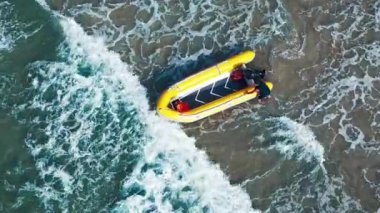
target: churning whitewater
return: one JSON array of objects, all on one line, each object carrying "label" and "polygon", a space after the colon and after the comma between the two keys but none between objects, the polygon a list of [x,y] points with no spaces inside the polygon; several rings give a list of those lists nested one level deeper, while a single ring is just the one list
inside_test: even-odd
[{"label": "churning whitewater", "polygon": [[[121,175],[125,175],[122,190],[123,195],[114,208],[115,211],[126,211],[139,212],[151,210],[161,212],[177,211],[248,212],[252,211],[249,196],[238,186],[231,186],[227,178],[219,168],[209,162],[204,152],[198,150],[194,145],[194,139],[187,137],[179,126],[164,120],[148,109],[145,89],[140,85],[137,77],[129,72],[129,67],[122,62],[117,54],[107,50],[102,40],[86,35],[78,24],[69,19],[61,18],[60,22],[65,38],[58,51],[63,61],[51,62],[36,62],[32,66],[37,72],[33,79],[33,87],[40,93],[33,99],[32,108],[51,113],[45,118],[48,122],[44,130],[49,139],[43,144],[31,137],[28,141],[28,146],[36,160],[36,164],[42,179],[46,182],[41,186],[28,186],[29,190],[36,190],[42,199],[47,209],[54,209],[53,201],[59,202],[60,210],[89,208],[95,210],[101,206],[100,201],[104,195],[96,193],[111,184],[117,187],[118,183],[112,183]],[[58,183],[61,189],[55,188]],[[72,199],[73,196],[81,199]],[[110,205],[108,202],[101,205]]]},{"label": "churning whitewater", "polygon": [[[49,0],[45,1],[5,0],[0,2],[0,212],[255,212],[375,212],[380,210],[380,103],[380,3],[376,0],[319,1],[249,0],[148,0],[140,1],[106,0],[99,1],[85,0]],[[164,120],[152,110],[159,95],[169,86],[194,73],[245,50],[255,50],[256,58],[247,67],[267,70],[267,80],[274,82],[273,99],[264,106],[253,100],[191,124],[180,125]]]}]

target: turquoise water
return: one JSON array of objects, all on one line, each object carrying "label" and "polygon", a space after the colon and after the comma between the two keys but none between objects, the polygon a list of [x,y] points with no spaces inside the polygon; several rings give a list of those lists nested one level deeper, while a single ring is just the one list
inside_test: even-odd
[{"label": "turquoise water", "polygon": [[[380,5],[377,1],[319,2],[287,1],[130,1],[36,1],[7,0],[0,3],[0,212],[252,212],[256,211],[279,212],[375,212],[380,208],[379,157],[379,115],[380,82],[379,78],[380,44]],[[164,88],[182,78],[244,49],[257,49],[257,57],[251,66],[269,69],[269,79],[275,83],[274,100],[264,107],[253,101],[193,124],[183,125],[172,123],[158,116],[153,110],[155,101]]]},{"label": "turquoise water", "polygon": [[[43,11],[37,3],[33,3],[24,5],[23,1],[11,2],[1,2],[0,25],[0,29],[1,39],[0,44],[1,98],[0,112],[1,124],[1,177],[2,183],[0,188],[1,200],[0,210],[5,211],[11,211],[11,209],[18,209],[21,211],[42,211],[39,200],[33,195],[34,193],[23,190],[27,183],[37,181],[38,173],[35,167],[33,158],[26,147],[25,140],[32,131],[31,120],[36,114],[31,111],[25,111],[18,107],[30,101],[33,93],[30,92],[31,82],[28,76],[28,64],[36,60],[51,59],[56,58],[54,49],[62,39],[59,32],[59,28],[48,22],[51,16],[47,12]],[[53,37],[45,36],[48,34],[57,35]]]},{"label": "turquoise water", "polygon": [[[75,22],[44,9],[36,3],[31,3],[34,13],[42,14],[42,20],[32,19],[38,30],[23,38],[14,37],[13,44],[4,50],[3,65],[14,68],[14,72],[4,71],[4,84],[2,88],[2,103],[6,111],[2,112],[6,117],[4,121],[6,127],[13,122],[12,134],[3,133],[4,149],[9,145],[13,148],[5,149],[7,156],[2,164],[5,169],[3,201],[1,208],[6,211],[28,209],[32,207],[34,211],[133,211],[175,211],[179,210],[206,211],[213,209],[249,209],[251,205],[247,195],[239,188],[230,185],[223,173],[207,161],[206,156],[195,148],[194,141],[186,136],[177,126],[159,118],[149,110],[144,88],[139,83],[138,79],[128,71],[129,67],[121,61],[116,53],[109,52],[101,40],[87,36]],[[21,54],[24,64],[17,68],[18,61],[13,61],[12,56],[19,60],[23,45],[35,51],[40,48],[41,52],[28,59],[28,54]],[[205,192],[204,184],[210,181],[211,177],[213,181],[208,187],[217,189],[223,187],[226,191],[218,195]],[[22,26],[22,19],[18,18],[17,3],[6,3],[13,11],[11,16],[16,17],[17,24]],[[241,197],[241,200],[232,201],[233,205],[223,203],[231,197]],[[33,48],[33,42],[49,44],[49,47],[40,46]],[[21,147],[15,149],[15,138]],[[21,34],[28,35],[21,26]],[[176,144],[180,139],[183,144],[179,146]],[[22,159],[12,159],[17,155]],[[14,182],[16,177],[20,182]]]}]

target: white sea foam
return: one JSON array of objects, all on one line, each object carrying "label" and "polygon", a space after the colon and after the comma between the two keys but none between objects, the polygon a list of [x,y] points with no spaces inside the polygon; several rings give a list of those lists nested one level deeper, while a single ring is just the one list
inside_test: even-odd
[{"label": "white sea foam", "polygon": [[[179,126],[161,119],[154,112],[149,111],[144,89],[139,83],[138,78],[129,72],[130,68],[121,61],[118,54],[108,51],[104,41],[86,35],[80,27],[71,20],[62,19],[61,23],[70,49],[75,50],[75,60],[85,55],[86,63],[101,69],[107,82],[99,81],[98,77],[84,77],[71,72],[61,74],[70,76],[74,84],[58,93],[59,102],[64,106],[68,106],[77,92],[87,87],[94,95],[85,94],[86,99],[82,100],[79,109],[85,109],[82,105],[91,103],[91,110],[97,107],[104,107],[102,101],[105,97],[110,98],[110,104],[114,104],[114,96],[107,93],[114,92],[128,100],[132,101],[144,125],[148,139],[144,140],[140,158],[133,171],[127,178],[123,188],[125,200],[121,200],[115,211],[124,211],[128,209],[140,211],[152,208],[164,212],[178,209],[174,201],[185,202],[188,208],[193,211],[203,211],[207,209],[217,212],[252,212],[249,196],[238,186],[231,186],[227,178],[219,168],[208,161],[205,153],[196,149],[193,139],[186,136]],[[181,20],[173,27],[168,27],[164,11],[173,9],[168,5],[164,6],[153,0],[151,3],[135,2],[141,10],[153,11],[151,19],[146,23],[137,19],[134,29],[126,32],[123,28],[114,26],[109,20],[109,16],[112,11],[124,6],[124,4],[103,5],[99,7],[91,7],[87,5],[83,5],[69,9],[69,13],[75,16],[86,13],[108,24],[89,29],[115,47],[117,42],[126,39],[128,48],[133,46],[141,36],[146,44],[156,42],[158,37],[180,32],[181,37],[190,38],[189,46],[196,36],[206,37],[212,32],[208,29],[213,26],[216,35],[219,31],[224,31],[224,25],[219,26],[218,22],[229,21],[227,17],[218,13],[222,7],[209,2],[190,3],[187,20]],[[250,39],[252,45],[266,41],[274,35],[285,36],[281,30],[286,24],[283,5],[279,4],[280,9],[273,9],[273,5],[268,3],[259,7],[259,3],[245,5],[244,3],[237,8],[227,6],[233,16],[235,11],[244,12],[249,16],[237,21],[244,23],[234,26],[234,30],[228,31],[229,35],[224,38],[213,41],[220,47],[237,44],[242,35]],[[87,122],[85,118],[91,118],[93,113],[81,113],[75,119],[81,122],[78,130],[68,135],[70,155],[78,159],[84,154],[79,147],[83,138],[94,133],[93,122]],[[260,26],[259,34],[253,37],[249,35],[248,27],[253,18],[250,8],[257,8],[267,13],[267,24]],[[51,138],[45,147],[31,146],[32,152],[41,153],[48,147],[58,147],[55,141],[57,128],[52,126],[48,132]],[[210,53],[211,49],[204,47],[194,52],[188,49],[184,60],[196,60],[200,54]],[[75,181],[62,175],[59,176],[63,185],[75,184],[81,173],[77,169],[76,174],[68,173]],[[202,8],[207,12],[216,12],[216,19],[210,23],[199,15],[198,8]],[[75,109],[63,107],[64,113],[59,119],[61,123],[65,122]],[[200,18],[201,22],[209,23],[199,31],[192,29],[194,22]],[[157,20],[163,24],[161,29],[152,33],[149,28],[153,26]],[[157,51],[148,57],[151,64],[161,53]],[[144,193],[130,193],[136,185],[140,185]],[[140,57],[137,50],[132,49],[127,57]],[[181,38],[169,47],[176,48],[185,40]],[[57,64],[58,69],[73,69],[79,62],[75,62],[74,66],[67,67]],[[170,63],[181,63],[181,59],[172,59]],[[107,90],[118,84],[119,90]],[[41,84],[35,80],[34,85],[41,89]],[[40,4],[47,8],[45,2],[39,0]],[[44,91],[48,91],[49,86],[44,86]],[[40,108],[47,108],[46,104],[42,104]],[[33,104],[37,107],[38,100]],[[184,56],[178,53],[178,58]],[[120,102],[118,96],[115,101]]]},{"label": "white sea foam", "polygon": [[[363,208],[358,200],[353,199],[345,192],[343,188],[345,184],[341,177],[330,177],[325,173],[322,180],[317,179],[313,170],[306,174],[304,172],[303,174],[299,173],[295,174],[298,178],[289,184],[283,187],[279,187],[272,195],[272,203],[273,207],[267,209],[266,212],[276,209],[279,212],[286,212],[290,209],[292,210],[305,211],[303,201],[316,199],[318,203],[318,210],[322,212],[344,212],[355,211],[362,212]],[[305,196],[300,193],[294,194],[294,190],[300,190],[300,188],[309,192]],[[312,180],[311,186],[307,186],[303,183],[301,183],[307,179]]]},{"label": "white sea foam", "polygon": [[[92,63],[103,63],[108,67],[114,70],[113,76],[127,85],[130,96],[139,111],[143,116],[148,127],[147,132],[150,136],[152,141],[148,142],[144,149],[144,157],[128,178],[126,185],[132,182],[140,182],[148,192],[143,198],[144,202],[148,202],[150,196],[156,197],[157,206],[165,206],[162,210],[168,209],[170,205],[159,198],[165,194],[165,188],[168,187],[177,190],[181,190],[183,186],[188,185],[193,188],[195,188],[201,199],[200,202],[203,206],[209,207],[216,212],[233,212],[239,210],[246,212],[250,212],[250,201],[248,195],[239,187],[230,185],[227,178],[217,166],[211,164],[204,153],[196,149],[194,145],[194,139],[187,137],[179,126],[157,117],[155,113],[148,110],[148,105],[145,95],[145,91],[139,83],[137,77],[133,76],[127,71],[128,69],[120,60],[119,56],[114,53],[109,52],[103,44],[95,42],[93,38],[85,35],[78,25],[72,21],[61,21],[62,26],[69,41],[82,45],[86,54],[90,54],[90,60],[93,59]],[[158,175],[149,170],[145,175],[141,168],[147,163],[159,163],[163,169],[163,173]],[[128,196],[125,201],[120,203],[133,209],[141,205],[141,200],[137,204],[130,201]],[[136,195],[131,197],[132,200],[136,199]],[[164,159],[160,159],[160,155],[164,155]]]},{"label": "white sea foam", "polygon": [[[283,178],[278,186],[272,189],[270,196],[271,203],[266,212],[277,210],[278,212],[295,211],[301,211],[305,210],[303,203],[304,200],[318,203],[320,211],[333,212],[343,212],[354,209],[360,211],[362,207],[359,201],[349,195],[344,189],[345,184],[343,177],[335,176],[325,168],[325,150],[312,131],[307,125],[299,123],[287,117],[265,119],[273,125],[270,129],[270,137],[264,139],[264,144],[269,141],[272,145],[265,149],[278,151],[285,156],[286,161],[280,160],[276,165],[262,174],[249,179],[244,182],[247,188],[254,187],[262,190],[260,184],[266,182],[266,180],[276,180],[277,175],[282,175],[282,171],[292,171],[291,178]],[[302,166],[290,166],[286,162],[295,159],[298,161],[291,164],[295,163]],[[259,200],[263,198],[259,196],[251,198],[254,200]],[[271,187],[266,186],[266,189]]]},{"label": "white sea foam", "polygon": [[290,159],[295,157],[299,160],[306,160],[308,163],[316,159],[323,170],[325,170],[323,164],[325,160],[324,155],[324,149],[322,145],[317,141],[314,134],[310,128],[302,124],[296,122],[286,117],[281,117],[276,119],[279,123],[278,125],[279,129],[276,129],[272,136],[281,138],[270,148],[274,148],[284,154]]},{"label": "white sea foam", "polygon": [[[34,22],[28,23],[24,23],[17,20],[17,15],[13,5],[7,1],[2,1],[0,4],[0,51],[5,51],[9,52],[15,47],[17,42],[21,40],[25,40],[36,33],[41,29],[41,25],[39,28]],[[25,28],[36,28],[33,30],[28,30]]]},{"label": "white sea foam", "polygon": [[[146,97],[145,89],[140,85],[137,77],[128,72],[129,68],[122,62],[117,54],[109,51],[101,40],[86,35],[80,27],[72,20],[69,19],[60,21],[68,41],[72,47],[79,46],[79,50],[88,56],[87,61],[93,65],[104,65],[109,71],[109,78],[116,81],[120,81],[127,89],[128,95],[126,98],[132,100],[134,104],[147,124],[147,133],[151,138],[144,148],[144,155],[131,175],[127,179],[125,186],[132,182],[138,182],[142,184],[147,192],[138,203],[134,203],[137,195],[127,197],[125,201],[119,203],[133,209],[139,207],[141,203],[150,202],[149,197],[154,196],[157,207],[164,206],[162,210],[170,209],[170,203],[164,201],[165,188],[170,188],[174,190],[181,190],[183,186],[188,185],[193,188],[200,198],[201,206],[208,207],[216,212],[235,212],[239,210],[243,212],[249,212],[251,207],[250,200],[247,194],[239,187],[230,185],[228,179],[217,166],[213,165],[207,160],[207,156],[201,151],[197,150],[194,144],[194,139],[187,137],[178,125],[173,124],[160,118],[153,112],[148,110],[148,103]],[[162,174],[158,175],[152,171],[144,172],[142,168],[145,164],[152,164],[160,164],[163,170]],[[164,155],[163,159],[159,156]]]},{"label": "white sea foam", "polygon": [[[192,211],[202,211],[204,206],[221,211],[216,205],[227,204],[226,200],[236,202],[243,200],[242,205],[249,206],[248,197],[240,189],[230,186],[220,170],[209,164],[206,160],[205,154],[196,150],[191,139],[187,138],[177,125],[163,121],[146,108],[146,99],[145,95],[133,102],[146,126],[149,139],[141,141],[144,147],[140,150],[143,154],[132,173],[127,177],[123,188],[125,199],[118,202],[119,206],[114,211],[141,211],[149,209],[166,212],[174,210],[173,200],[185,201],[192,206]],[[210,50],[204,46],[190,52],[193,36],[207,37],[214,22],[209,23],[199,31],[192,29],[191,20],[197,20],[196,12],[201,10],[201,14],[212,11],[219,11],[226,8],[211,4],[209,1],[203,1],[199,4],[190,3],[190,14],[181,16],[188,20],[181,20],[173,27],[166,26],[165,15],[172,12],[167,0],[161,4],[155,1],[149,4],[137,1],[140,10],[154,11],[148,23],[137,21],[133,30],[125,32],[123,27],[117,27],[109,22],[109,15],[114,9],[122,7],[124,4],[111,4],[111,9],[104,5],[97,7],[83,5],[70,9],[69,13],[76,17],[80,14],[88,13],[104,22],[104,27],[99,25],[90,29],[93,33],[106,37],[108,43],[115,46],[117,42],[127,40],[126,48],[137,46],[131,50],[126,50],[123,56],[127,58],[140,57],[138,51],[144,48],[139,43],[140,37],[147,44],[159,49],[163,46],[155,47],[157,38],[179,32],[181,39],[164,46],[169,48],[178,49],[180,42],[188,45],[183,57],[179,52],[173,53],[170,63],[180,63],[186,60],[195,60],[203,53],[209,54]],[[102,100],[109,98],[107,94],[112,92],[125,96],[125,100],[136,100],[137,94],[145,94],[144,90],[129,91],[130,88],[141,88],[136,77],[125,71],[130,70],[126,65],[119,61],[119,55],[109,52],[101,40],[92,48],[90,44],[96,38],[87,36],[74,24],[68,24],[62,23],[73,49],[86,57],[92,64],[105,70],[112,70],[101,75],[108,79],[104,82],[96,78],[87,78],[70,72],[70,76],[76,83],[81,84],[80,89],[87,87],[96,89],[94,94],[88,95],[80,101],[87,103],[91,102],[96,108],[103,108]],[[305,125],[284,117],[278,120],[280,129],[273,134],[286,140],[279,140],[271,148],[278,150],[288,158],[309,162],[316,161],[323,169],[324,149],[315,138],[310,128]],[[248,12],[253,8],[266,11],[266,24],[260,26],[259,33],[253,36],[246,31],[253,17],[251,12],[243,22],[237,21],[238,25],[236,29],[225,33],[228,37],[227,42],[212,41],[217,46],[228,44],[235,44],[250,37],[248,46],[255,46],[278,34],[285,34],[283,29],[287,22],[281,3],[278,10],[272,10],[269,1],[264,6],[256,2],[253,6],[246,7]],[[365,101],[373,88],[374,79],[368,76],[340,78],[333,75],[331,84],[320,84],[329,96],[309,108],[315,112],[322,111],[331,106],[338,106],[347,92],[362,90],[355,98]],[[320,200],[321,208],[333,211],[350,209],[351,205],[360,209],[358,202],[352,200],[342,189],[344,185],[343,180],[336,181],[326,175],[324,183],[316,187],[323,196]],[[69,135],[71,153],[75,153],[75,158],[81,157],[80,142],[77,138],[82,138],[93,133],[92,123],[85,122],[94,115],[90,113],[76,119],[81,121],[80,131]],[[348,70],[350,65],[357,65],[364,61],[377,65],[378,51],[372,45],[360,46],[359,51],[364,47],[367,55],[365,58],[359,55],[347,59],[338,70],[332,70],[333,73],[343,73]],[[359,18],[348,31],[341,33],[339,24],[328,26],[328,30],[334,29],[333,37],[338,41],[351,39],[354,32],[362,27],[363,18]],[[215,19],[215,34],[220,34],[225,32],[223,26],[218,27],[217,22],[224,23],[226,16],[217,15]],[[161,63],[154,60],[164,53],[156,50],[143,60],[155,65]],[[323,118],[325,124],[339,118],[339,113],[330,113]],[[165,26],[153,33],[150,28],[154,26],[157,20]],[[66,90],[63,90],[62,104],[67,105],[71,100],[65,96]],[[113,90],[103,90],[112,86],[116,82],[121,82],[120,88]],[[71,184],[65,176],[60,176],[62,184]],[[113,104],[121,99],[111,96],[109,103]],[[335,201],[334,197],[342,198],[343,202],[338,200],[338,207],[334,209]],[[136,185],[143,189],[137,193],[132,190]],[[302,47],[295,49],[300,56],[302,53]],[[300,188],[289,188],[288,194]],[[237,11],[246,11],[244,4]],[[355,6],[354,15],[361,15]],[[137,130],[133,128],[126,130],[130,133]],[[237,199],[227,193],[234,194],[241,198]],[[271,197],[275,202],[277,194]],[[184,38],[189,38],[191,42],[186,42]],[[55,147],[52,139],[50,147]],[[76,175],[69,174],[76,180]],[[280,206],[291,207],[280,203]],[[348,9],[345,13],[351,13]]]},{"label": "white sea foam", "polygon": [[5,19],[11,14],[9,14],[13,8],[12,7],[7,1],[3,1],[5,2],[0,2],[0,51],[3,50],[9,50],[14,47],[15,38],[12,37],[9,31],[12,30],[8,28],[12,27],[7,24],[8,20]]},{"label": "white sea foam", "polygon": [[[131,174],[127,174],[124,185],[125,200],[119,201],[115,211],[146,210],[153,208],[161,212],[179,209],[175,205],[176,200],[186,203],[189,210],[201,211],[205,208],[217,212],[252,212],[251,203],[248,195],[238,186],[231,186],[228,179],[218,167],[209,162],[205,153],[196,149],[194,139],[187,137],[178,125],[169,122],[157,116],[155,112],[149,110],[145,89],[141,86],[137,77],[130,72],[130,68],[121,61],[118,54],[108,50],[102,39],[86,35],[82,28],[71,19],[61,17],[60,23],[66,38],[66,43],[61,48],[61,55],[68,57],[67,62],[43,63],[35,63],[34,67],[40,68],[39,77],[34,78],[33,85],[42,94],[36,96],[33,101],[33,108],[49,112],[57,116],[44,130],[49,139],[44,144],[32,138],[28,142],[28,146],[37,160],[37,168],[39,168],[41,177],[48,180],[51,175],[62,184],[63,191],[56,190],[54,182],[45,182],[45,186],[37,187],[39,194],[44,200],[45,207],[50,208],[50,200],[60,200],[62,209],[68,208],[70,204],[69,197],[73,195],[88,197],[82,189],[89,179],[95,183],[98,179],[88,175],[87,164],[94,166],[95,172],[108,172],[101,164],[96,163],[96,158],[106,158],[104,163],[110,161],[108,167],[113,168],[121,159],[122,153],[128,152],[120,149],[124,143],[122,137],[130,137],[129,147],[134,139],[142,148],[136,148],[138,159]],[[129,124],[124,120],[120,120],[118,109],[120,104],[133,105],[132,109],[123,109],[131,116],[142,119],[143,126],[139,126],[138,122]],[[103,131],[95,141],[91,141],[92,135],[100,133],[96,130],[101,126],[95,116],[100,116],[99,112],[111,115],[111,121],[106,121]],[[135,184],[140,184],[145,194],[128,194]],[[55,87],[56,94],[52,102],[44,97]],[[123,133],[124,129],[113,129],[118,123],[125,128],[127,132]],[[67,127],[68,122],[72,121],[72,115],[76,124]],[[63,161],[70,169],[65,169],[66,165],[59,165],[58,161]],[[97,153],[92,151],[93,147],[98,147]],[[144,136],[139,136],[139,131],[144,131]],[[109,172],[109,179],[113,178],[113,174]],[[81,70],[90,73],[81,74]],[[139,114],[132,114],[135,109]],[[107,160],[109,156],[117,155]],[[90,71],[85,68],[89,65]],[[54,162],[48,161],[55,158]]]},{"label": "white sea foam", "polygon": [[[121,52],[136,69],[144,67],[144,72],[152,71],[151,66],[160,66],[177,65],[199,60],[199,56],[222,51],[227,48],[232,50],[238,45],[243,44],[244,48],[254,48],[265,44],[274,37],[295,37],[295,32],[288,20],[287,13],[282,1],[264,2],[257,1],[249,2],[231,2],[227,4],[207,0],[203,1],[178,2],[174,1],[136,1],[111,4],[107,3],[100,3],[100,6],[92,6],[88,4],[71,5],[64,8],[67,13],[74,17],[86,16],[94,18],[96,25],[91,23],[86,29],[99,36],[105,37],[110,47]],[[120,20],[113,14],[132,13],[135,9],[137,14],[149,13],[144,19],[137,15],[133,19],[120,24]],[[256,22],[261,23],[255,27],[251,24]],[[125,45],[125,49],[118,48],[121,44]],[[135,62],[143,60],[144,64]],[[89,25],[85,20],[84,25]]]},{"label": "white sea foam", "polygon": [[[380,4],[370,4],[366,1],[355,1],[342,6],[339,2],[335,4],[342,8],[336,11],[334,7],[315,7],[311,9],[311,19],[317,14],[325,14],[326,18],[321,25],[314,27],[320,32],[321,38],[326,37],[321,42],[328,42],[331,46],[331,57],[320,62],[318,66],[322,67],[315,83],[310,89],[304,89],[308,93],[303,93],[296,99],[301,99],[303,111],[298,119],[303,123],[310,123],[317,128],[324,129],[333,134],[331,141],[343,139],[350,148],[347,152],[360,153],[364,151],[370,153],[379,151],[378,132],[376,126],[376,113],[379,108],[378,102],[380,77],[378,70],[380,58],[379,54],[380,46],[378,41],[374,39],[379,32],[377,13],[374,17],[372,11],[377,12]],[[322,176],[323,180],[313,181],[316,185],[318,204],[321,211],[331,212],[364,211],[362,205],[367,204],[365,200],[357,197],[363,197],[354,194],[365,191],[366,195],[372,196],[373,192],[356,189],[352,191],[348,185],[347,180],[352,176],[329,170]],[[341,162],[342,158],[326,153],[327,162]],[[286,191],[279,188],[279,197],[284,196],[292,190]],[[302,178],[297,178],[301,181],[287,188],[302,186]],[[368,159],[359,160],[358,164],[367,163]],[[342,146],[335,146],[335,150],[342,151]],[[279,133],[288,139],[287,133]],[[354,172],[353,167],[349,166],[350,172]],[[372,128],[368,128],[368,124],[372,124]],[[331,147],[336,144],[326,144]],[[364,188],[365,183],[359,186]],[[368,115],[370,120],[365,119]],[[360,179],[356,173],[355,177]],[[308,175],[305,179],[312,177]],[[366,8],[367,3],[370,8]],[[311,192],[311,197],[315,194]]]},{"label": "white sea foam", "polygon": [[72,190],[71,187],[73,183],[73,177],[66,172],[62,170],[58,169],[54,169],[54,176],[61,180],[63,187],[65,192],[68,192]]},{"label": "white sea foam", "polygon": [[378,29],[380,29],[380,2],[376,2],[374,5],[375,13],[375,18]]},{"label": "white sea foam", "polygon": [[345,183],[342,177],[331,177],[326,175],[324,178],[322,187],[318,188],[318,193],[321,195],[319,199],[321,207],[327,212],[345,212],[354,210],[359,211],[364,210],[359,201],[360,200],[353,199],[350,195],[346,193],[344,189]]},{"label": "white sea foam", "polygon": [[[372,114],[379,110],[376,104],[378,100],[380,77],[378,70],[380,63],[380,44],[378,40],[374,39],[373,35],[379,34],[380,30],[378,22],[378,13],[380,5],[378,2],[369,5],[370,14],[364,7],[366,1],[357,1],[349,4],[341,9],[337,14],[339,22],[334,19],[329,22],[316,26],[317,31],[322,33],[331,35],[332,55],[329,63],[326,63],[326,70],[321,72],[313,87],[307,90],[311,93],[316,94],[318,98],[311,103],[309,98],[305,99],[308,103],[308,108],[303,110],[303,114],[300,120],[320,120],[315,118],[319,116],[323,116],[323,125],[329,125],[334,122],[339,121],[339,127],[334,131],[342,136],[352,150],[359,147],[370,151],[374,151],[373,146],[366,146],[366,144],[376,144],[375,134],[367,135],[359,128],[366,128],[365,126],[359,125],[362,115],[358,116],[355,114],[360,113],[361,109]],[[331,11],[331,7],[325,11],[318,11],[328,15]],[[368,123],[376,124],[372,120]],[[377,116],[370,116],[375,119]],[[351,18],[355,15],[355,19]]]}]

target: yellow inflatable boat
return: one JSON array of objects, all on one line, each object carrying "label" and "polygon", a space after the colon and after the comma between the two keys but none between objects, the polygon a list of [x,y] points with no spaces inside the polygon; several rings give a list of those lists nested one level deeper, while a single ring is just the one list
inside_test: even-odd
[{"label": "yellow inflatable boat", "polygon": [[[174,121],[187,123],[196,121],[257,97],[258,93],[248,86],[248,85],[244,78],[237,80],[231,79],[231,73],[238,68],[253,60],[255,56],[255,52],[251,51],[245,51],[218,64],[193,75],[173,85],[164,92],[159,99],[157,105],[157,111],[162,115]],[[174,106],[179,103],[187,103],[185,104],[182,111]],[[271,91],[273,86],[271,82],[265,82]]]}]

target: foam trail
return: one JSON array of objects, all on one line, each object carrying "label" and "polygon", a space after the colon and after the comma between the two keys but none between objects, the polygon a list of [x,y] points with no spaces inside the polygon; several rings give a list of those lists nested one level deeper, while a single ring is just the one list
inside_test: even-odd
[{"label": "foam trail", "polygon": [[[345,183],[342,177],[337,177],[329,173],[324,166],[325,158],[325,151],[323,147],[319,142],[310,128],[287,117],[281,117],[277,118],[266,119],[274,123],[271,134],[271,140],[275,140],[275,144],[271,145],[268,149],[274,149],[285,155],[286,160],[296,159],[301,166],[294,170],[294,177],[285,184],[281,185],[270,195],[271,199],[271,204],[266,213],[275,209],[280,212],[289,211],[289,209],[297,211],[304,211],[303,199],[313,199],[320,204],[320,211],[333,212],[345,212],[354,209],[360,211],[363,209],[358,200],[354,199],[347,194],[344,189]],[[271,179],[271,175],[278,175],[277,173],[282,171],[280,167],[289,166],[281,163],[267,172],[261,177],[252,179],[246,182],[246,184],[259,184],[263,177]],[[304,162],[308,163],[308,166],[302,163]],[[312,183],[305,185],[305,182]],[[298,193],[293,193],[296,189]],[[318,172],[322,170],[323,174]]]},{"label": "foam trail", "polygon": [[[90,64],[97,64],[101,63],[109,69],[113,70],[112,76],[115,80],[123,82],[128,89],[129,95],[134,101],[133,103],[141,114],[147,125],[147,131],[152,141],[148,142],[144,149],[144,156],[126,182],[125,187],[128,188],[131,182],[138,182],[142,184],[147,192],[143,197],[144,202],[148,202],[150,196],[158,197],[165,194],[165,187],[177,190],[183,189],[187,185],[193,188],[199,196],[202,207],[208,207],[216,212],[231,212],[239,210],[246,212],[250,212],[251,205],[248,195],[239,187],[230,185],[227,178],[217,166],[211,164],[207,159],[205,153],[197,150],[194,144],[194,139],[187,137],[179,126],[157,117],[156,113],[148,110],[148,103],[145,97],[145,90],[139,83],[137,77],[128,73],[128,67],[122,62],[117,54],[107,50],[106,46],[98,40],[86,35],[79,25],[72,20],[70,19],[60,21],[68,41],[72,42],[83,47],[84,53],[89,55]],[[143,171],[144,166],[151,163],[160,164],[163,169],[162,174],[155,174],[154,170]],[[119,203],[132,208],[139,208],[141,201],[137,204],[129,201],[136,199],[136,194]],[[166,206],[161,210],[169,210],[171,205],[162,200],[158,200],[159,204],[157,206]]]},{"label": "foam trail", "polygon": [[2,1],[4,2],[0,2],[0,51],[5,51],[9,52],[15,47],[17,42],[21,40],[25,40],[39,31],[43,26],[35,26],[36,24],[32,22],[28,23],[18,22],[16,12],[14,9],[13,5],[6,1]]},{"label": "foam trail", "polygon": [[6,19],[8,19],[13,8],[11,6],[7,1],[3,1],[5,2],[0,2],[0,51],[3,50],[7,50],[7,51],[11,50],[14,46],[14,44],[16,39],[14,35],[12,35],[10,27],[12,26],[12,24],[8,24],[9,20]]},{"label": "foam trail", "polygon": [[[79,22],[92,34],[106,37],[108,47],[121,53],[124,59],[138,71],[155,75],[151,70],[156,70],[155,66],[159,66],[163,70],[167,70],[167,66],[176,66],[189,63],[189,61],[199,61],[200,57],[222,51],[227,53],[239,46],[246,48],[256,48],[269,42],[275,37],[289,38],[293,41],[296,34],[289,21],[288,15],[282,1],[278,0],[270,2],[255,1],[231,2],[227,4],[208,0],[202,1],[187,1],[183,2],[173,1],[136,1],[115,3],[101,2],[97,5],[75,3],[62,5],[62,11],[72,17],[78,18]],[[117,14],[130,14],[133,18],[126,22],[121,23]],[[143,17],[134,14],[144,13],[149,10],[150,15]],[[90,23],[80,17],[87,17],[95,22]],[[260,24],[256,26],[251,25],[256,20]]]},{"label": "foam trail", "polygon": [[271,147],[279,151],[284,154],[288,158],[296,157],[299,160],[304,160],[310,162],[316,160],[324,171],[325,171],[323,164],[325,160],[324,155],[324,149],[322,145],[317,141],[314,134],[309,127],[296,122],[286,117],[275,118],[279,122],[275,125],[281,129],[276,130],[272,135],[276,137],[280,137],[281,142],[278,141],[276,144]]},{"label": "foam trail", "polygon": [[[129,73],[130,68],[122,62],[118,54],[108,50],[103,40],[88,36],[78,24],[71,19],[60,17],[60,23],[66,38],[65,47],[70,52],[61,54],[69,55],[70,67],[57,63],[48,65],[47,79],[42,81],[36,77],[33,84],[44,93],[48,92],[52,87],[50,81],[59,84],[52,88],[61,88],[57,92],[57,107],[43,102],[44,97],[38,97],[33,100],[33,106],[42,110],[52,108],[59,116],[54,123],[48,126],[46,131],[49,136],[48,142],[42,146],[31,140],[27,143],[37,160],[37,166],[40,170],[40,176],[51,175],[59,180],[63,187],[63,191],[54,190],[55,182],[38,189],[44,200],[45,206],[49,206],[49,199],[57,200],[61,198],[61,210],[70,207],[70,202],[64,201],[73,195],[78,196],[75,190],[82,186],[89,178],[85,167],[87,163],[86,158],[108,157],[110,148],[111,153],[116,155],[116,165],[123,157],[116,152],[125,151],[113,147],[119,147],[119,132],[124,129],[108,131],[107,127],[119,122],[127,131],[126,135],[131,139],[126,143],[131,145],[137,142],[136,155],[138,159],[131,172],[126,176],[123,190],[125,199],[120,201],[113,211],[142,211],[153,210],[161,212],[184,210],[201,211],[206,209],[216,212],[252,212],[251,203],[248,195],[238,186],[231,186],[228,179],[218,167],[209,162],[205,153],[196,149],[194,139],[187,137],[178,125],[169,122],[158,117],[155,112],[149,110],[145,89],[139,82],[138,77]],[[54,162],[48,168],[43,154],[52,149],[60,151],[48,153],[48,159],[64,155],[73,156],[65,160],[74,164],[76,168],[72,171]],[[105,124],[107,131],[103,132],[103,139],[92,141],[89,135],[98,134],[99,119],[93,120],[94,116],[99,116],[99,112],[110,114],[113,118]],[[117,112],[119,104],[128,105],[133,104],[133,109],[127,108],[128,116],[133,116],[134,120],[139,119],[143,126],[133,123],[126,123],[117,116],[123,116]],[[79,128],[74,125],[75,131],[68,131],[64,124],[73,113],[80,123]],[[90,152],[91,148],[91,142],[96,142],[95,146],[99,146],[98,153]],[[98,164],[101,169],[94,172],[108,172]],[[114,178],[111,172],[106,180]],[[103,152],[106,156],[102,157],[98,154]],[[66,136],[62,139],[60,131]],[[113,168],[114,164],[107,166]]]}]

